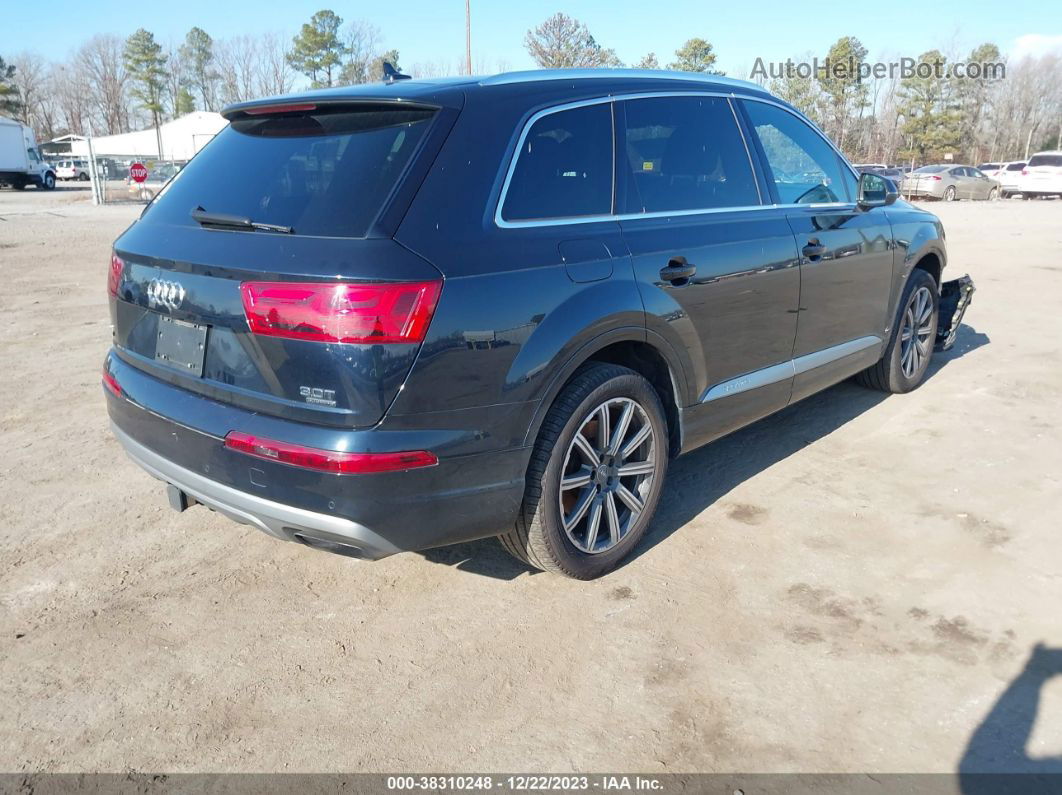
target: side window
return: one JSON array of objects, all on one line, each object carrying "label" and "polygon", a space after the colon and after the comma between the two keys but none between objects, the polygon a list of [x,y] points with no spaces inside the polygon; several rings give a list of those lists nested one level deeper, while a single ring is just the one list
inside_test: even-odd
[{"label": "side window", "polygon": [[834,150],[815,129],[795,115],[777,106],[755,101],[744,101],[744,105],[765,153],[772,173],[768,178],[773,180],[781,204],[827,203],[848,202],[856,197],[856,179],[847,168],[842,167],[839,157]]},{"label": "side window", "polygon": [[725,98],[689,96],[638,99],[626,101],[625,158],[621,152],[620,162],[628,165],[621,213],[640,213],[708,209],[759,205],[760,200],[749,156],[729,103]]},{"label": "side window", "polygon": [[612,208],[613,180],[613,135],[612,104],[606,102],[548,114],[534,123],[522,144],[502,208],[502,218],[507,221],[562,218],[611,214]]}]

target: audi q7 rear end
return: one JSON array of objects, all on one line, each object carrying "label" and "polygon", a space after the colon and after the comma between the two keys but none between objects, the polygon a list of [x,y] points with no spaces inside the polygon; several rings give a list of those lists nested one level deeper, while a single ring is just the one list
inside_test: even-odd
[{"label": "audi q7 rear end", "polygon": [[114,340],[104,371],[114,431],[134,461],[167,484],[175,508],[203,504],[279,537],[370,559],[456,537],[485,535],[501,501],[508,509],[522,463],[519,449],[470,456],[469,423],[454,427],[443,414],[410,420],[390,411],[414,366],[445,291],[441,271],[393,239],[394,227],[452,125],[459,92],[442,98],[429,94],[422,99],[322,98],[299,103],[267,104],[229,111],[230,124],[160,195],[114,245],[109,282]]},{"label": "audi q7 rear end", "polygon": [[496,535],[515,556],[540,568],[588,579],[616,567],[643,537],[661,495],[668,460],[860,371],[871,386],[899,393],[915,388],[925,375],[935,333],[951,342],[973,284],[940,282],[946,258],[940,224],[933,216],[900,200],[887,179],[855,172],[808,119],[756,86],[719,77],[591,69],[362,86],[237,105],[224,111],[231,124],[173,178],[115,244],[108,275],[114,337],[103,375],[114,432],[134,461],[162,481],[178,511],[200,503],[275,536],[365,559]]}]

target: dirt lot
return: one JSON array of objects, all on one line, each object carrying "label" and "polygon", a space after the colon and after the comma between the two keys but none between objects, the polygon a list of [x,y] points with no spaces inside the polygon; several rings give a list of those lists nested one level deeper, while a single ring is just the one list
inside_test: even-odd
[{"label": "dirt lot", "polygon": [[[0,439],[0,770],[507,771],[955,771],[957,767],[1035,769],[1033,758],[1062,755],[1062,676],[1062,567],[1062,423],[1062,201],[938,205],[947,227],[952,276],[971,271],[979,290],[955,351],[935,359],[928,382],[913,395],[887,398],[845,383],[673,464],[659,516],[633,562],[603,580],[585,584],[527,572],[490,541],[365,564],[276,541],[198,508],[178,515],[167,508],[161,486],[126,460],[109,433],[98,372],[109,340],[104,281],[110,242],[139,212],[135,207],[91,207],[86,190],[68,188],[54,193],[0,191]],[[1056,650],[1029,656],[1039,641]]]}]

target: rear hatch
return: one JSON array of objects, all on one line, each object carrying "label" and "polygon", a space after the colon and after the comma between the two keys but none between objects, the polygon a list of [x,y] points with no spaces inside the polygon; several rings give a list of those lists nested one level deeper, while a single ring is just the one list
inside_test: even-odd
[{"label": "rear hatch", "polygon": [[299,104],[238,111],[230,116],[231,124],[169,182],[139,220],[116,241],[110,283],[115,352],[121,359],[167,382],[223,402],[289,419],[346,427],[363,427],[378,423],[399,390],[414,361],[441,290],[442,276],[436,268],[391,240],[380,220],[411,191],[438,147],[431,142],[441,136],[439,107],[373,100],[359,103]]}]

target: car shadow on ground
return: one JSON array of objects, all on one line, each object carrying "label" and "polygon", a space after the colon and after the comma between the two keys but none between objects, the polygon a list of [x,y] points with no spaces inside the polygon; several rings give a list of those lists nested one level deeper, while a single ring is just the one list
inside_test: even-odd
[{"label": "car shadow on ground", "polygon": [[[836,430],[890,396],[861,387],[849,380],[841,383],[671,462],[657,513],[644,537],[621,567],[627,565],[683,527],[703,511],[745,481]],[[524,573],[540,573],[513,559],[494,538],[420,551],[427,560],[485,576],[510,580]],[[951,350],[934,354],[926,379],[931,379],[950,362],[990,342],[988,335],[962,324]],[[756,506],[735,506],[736,518],[755,525],[763,509]]]},{"label": "car shadow on ground", "polygon": [[1043,686],[1055,676],[1062,676],[1062,648],[1050,648],[1038,643],[1032,650],[1024,668],[1004,691],[971,737],[958,767],[960,788],[963,795],[985,795],[1001,793],[1062,792],[1062,755],[1033,757],[1028,754],[1027,745],[1037,720]]}]

